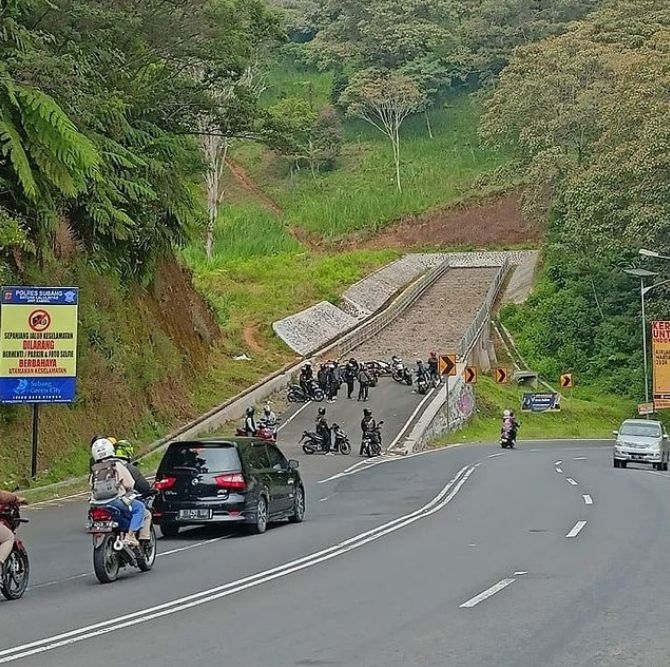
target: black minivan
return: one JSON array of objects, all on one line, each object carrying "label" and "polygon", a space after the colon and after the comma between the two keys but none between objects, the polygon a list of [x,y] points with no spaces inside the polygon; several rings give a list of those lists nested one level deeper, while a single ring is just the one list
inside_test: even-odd
[{"label": "black minivan", "polygon": [[256,535],[265,532],[268,522],[286,519],[294,523],[302,522],[305,515],[305,491],[298,469],[298,461],[288,460],[274,444],[252,438],[230,438],[175,442],[170,444],[159,466],[154,485],[158,493],[154,503],[154,519],[165,537],[175,537],[182,526],[218,524],[240,524]]}]

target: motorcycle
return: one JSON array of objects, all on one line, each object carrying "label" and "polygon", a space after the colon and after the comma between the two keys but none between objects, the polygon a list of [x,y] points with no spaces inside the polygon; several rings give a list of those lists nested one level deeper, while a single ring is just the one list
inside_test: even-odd
[{"label": "motorcycle", "polygon": [[[314,432],[305,431],[299,443],[302,447],[304,453],[309,455],[326,452],[324,437]],[[344,455],[349,455],[351,452],[351,446],[347,436],[338,424],[332,424],[332,430],[334,437],[334,441],[331,446],[332,453],[338,452]]]},{"label": "motorcycle", "polygon": [[[381,428],[384,422],[380,421],[372,432],[366,432],[362,441],[362,448],[363,454],[369,458],[380,456],[382,451],[382,439]],[[374,434],[378,437],[372,438],[373,434]]]},{"label": "motorcycle", "polygon": [[300,384],[289,384],[288,388],[287,397],[287,402],[309,402],[307,401],[322,402],[325,398],[325,393],[316,380],[312,379],[308,385],[308,391],[307,395]]},{"label": "motorcycle", "polygon": [[413,382],[413,377],[411,372],[404,364],[401,358],[395,358],[392,367],[391,376],[393,380],[401,384],[405,384],[408,386],[412,386]]},{"label": "motorcycle", "polygon": [[416,381],[417,389],[417,393],[424,395],[428,393],[429,387],[428,381],[425,376],[421,375],[416,377]]},{"label": "motorcycle", "polygon": [[[277,441],[278,426],[279,422],[278,420],[272,424],[269,423],[265,420],[259,420],[255,437],[275,444]],[[236,430],[236,436],[242,437],[246,437],[246,432],[244,428],[238,427]]]},{"label": "motorcycle", "polygon": [[515,448],[516,440],[516,436],[513,430],[509,428],[504,428],[501,433],[500,444],[502,449],[508,448],[512,449]]},{"label": "motorcycle", "polygon": [[[93,505],[89,508],[87,532],[92,535],[94,572],[100,583],[111,583],[117,579],[120,569],[127,567],[136,568],[143,572],[151,570],[155,562],[156,556],[156,537],[153,521],[150,530],[150,539],[141,541],[139,547],[134,547],[124,544],[122,536],[129,531],[131,516],[130,509],[123,510],[113,505]],[[147,509],[151,511],[155,492],[139,498],[144,502]]]},{"label": "motorcycle", "polygon": [[364,366],[377,377],[381,377],[390,376],[392,372],[391,364],[385,361],[377,360],[369,360],[371,361],[364,362]]},{"label": "motorcycle", "polygon": [[[0,574],[0,593],[8,600],[16,600],[22,597],[28,587],[30,568],[27,551],[21,540],[15,536],[12,550]],[[0,522],[15,533],[21,523],[28,523],[27,519],[21,518],[19,506],[15,504],[0,505]]]}]

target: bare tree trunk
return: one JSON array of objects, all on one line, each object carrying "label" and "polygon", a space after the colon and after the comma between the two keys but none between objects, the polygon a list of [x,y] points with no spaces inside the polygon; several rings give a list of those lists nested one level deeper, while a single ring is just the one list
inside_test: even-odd
[{"label": "bare tree trunk", "polygon": [[427,108],[425,111],[424,109],[424,113],[426,124],[427,130],[430,140],[434,139],[430,118]]},{"label": "bare tree trunk", "polygon": [[393,145],[394,153],[394,158],[396,174],[396,179],[397,189],[399,193],[402,193],[401,171],[400,166],[400,144],[399,127],[396,125],[394,129],[392,141]]}]

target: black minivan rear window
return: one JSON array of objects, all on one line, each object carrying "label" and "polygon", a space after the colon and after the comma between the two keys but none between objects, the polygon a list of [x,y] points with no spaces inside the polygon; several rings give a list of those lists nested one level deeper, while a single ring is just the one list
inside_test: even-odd
[{"label": "black minivan rear window", "polygon": [[202,473],[234,471],[240,470],[241,466],[237,450],[234,446],[225,444],[213,446],[190,443],[175,443],[170,445],[160,466],[161,471],[178,470],[192,470]]}]

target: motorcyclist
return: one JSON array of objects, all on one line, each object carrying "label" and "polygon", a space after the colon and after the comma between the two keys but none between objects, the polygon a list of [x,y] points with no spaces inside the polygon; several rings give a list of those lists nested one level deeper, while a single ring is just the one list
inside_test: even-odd
[{"label": "motorcyclist", "polygon": [[[3,571],[4,565],[12,551],[14,540],[14,533],[4,523],[0,522],[0,579]],[[21,496],[5,491],[0,490],[0,505],[23,505],[27,503],[26,499]]]},{"label": "motorcyclist", "polygon": [[374,420],[371,409],[363,409],[363,418],[361,422],[362,439],[359,455],[362,456],[366,455],[364,443],[367,436],[372,442],[377,443],[379,442],[379,435],[376,421]]},{"label": "motorcyclist", "polygon": [[430,354],[428,361],[428,370],[430,377],[430,379],[439,383],[441,379],[439,371],[439,363],[437,354],[433,350]]},{"label": "motorcyclist", "polygon": [[323,407],[319,407],[316,423],[316,433],[323,439],[324,449],[327,455],[333,454],[330,450],[331,446],[331,432],[326,417],[326,409]]},{"label": "motorcyclist", "polygon": [[417,375],[417,381],[421,379],[428,381],[429,377],[429,372],[422,359],[418,359],[416,363],[417,367],[416,373]]},{"label": "motorcyclist", "polygon": [[369,387],[372,381],[372,379],[369,370],[365,366],[361,364],[359,368],[358,378],[359,384],[359,390],[358,401],[367,401],[369,393]]},{"label": "motorcyclist", "polygon": [[[122,439],[115,442],[115,454],[117,458],[121,460],[133,477],[135,491],[142,496],[148,496],[152,491],[152,486],[144,476],[134,461],[134,447],[128,440]],[[139,536],[140,541],[151,539],[151,524],[152,516],[150,510],[145,507],[143,524]]]},{"label": "motorcyclist", "polygon": [[263,419],[266,425],[272,428],[277,427],[278,420],[276,415],[272,409],[269,403],[267,403],[264,408],[263,415]]},{"label": "motorcyclist", "polygon": [[310,386],[313,379],[313,371],[312,367],[311,362],[307,361],[303,366],[300,373],[299,379],[299,383],[306,397],[310,398],[309,397],[311,393]]},{"label": "motorcyclist", "polygon": [[511,440],[515,442],[517,437],[518,429],[520,425],[517,421],[513,410],[507,409],[503,411],[503,423],[501,433],[503,436],[507,432]]},{"label": "motorcyclist", "polygon": [[[115,457],[114,444],[107,438],[100,438],[93,443],[92,450],[92,455],[95,460],[89,482],[91,493],[90,504],[95,505],[113,505],[123,512],[130,511],[131,515],[130,527],[123,541],[130,546],[140,546],[135,534],[141,530],[144,521],[145,507],[143,503],[131,497],[135,489],[135,485],[133,477],[125,464]],[[116,487],[114,491],[116,495],[111,498],[107,497],[101,497],[98,488],[101,479],[107,478],[108,471],[112,472],[114,476],[111,481]]]},{"label": "motorcyclist", "polygon": [[352,357],[347,363],[344,370],[344,379],[346,383],[347,387],[347,398],[351,400],[354,389],[355,381],[358,375],[359,369],[359,365],[357,361]]},{"label": "motorcyclist", "polygon": [[244,430],[246,436],[251,437],[255,436],[257,433],[257,426],[254,417],[255,409],[252,405],[246,409],[245,415]]}]

